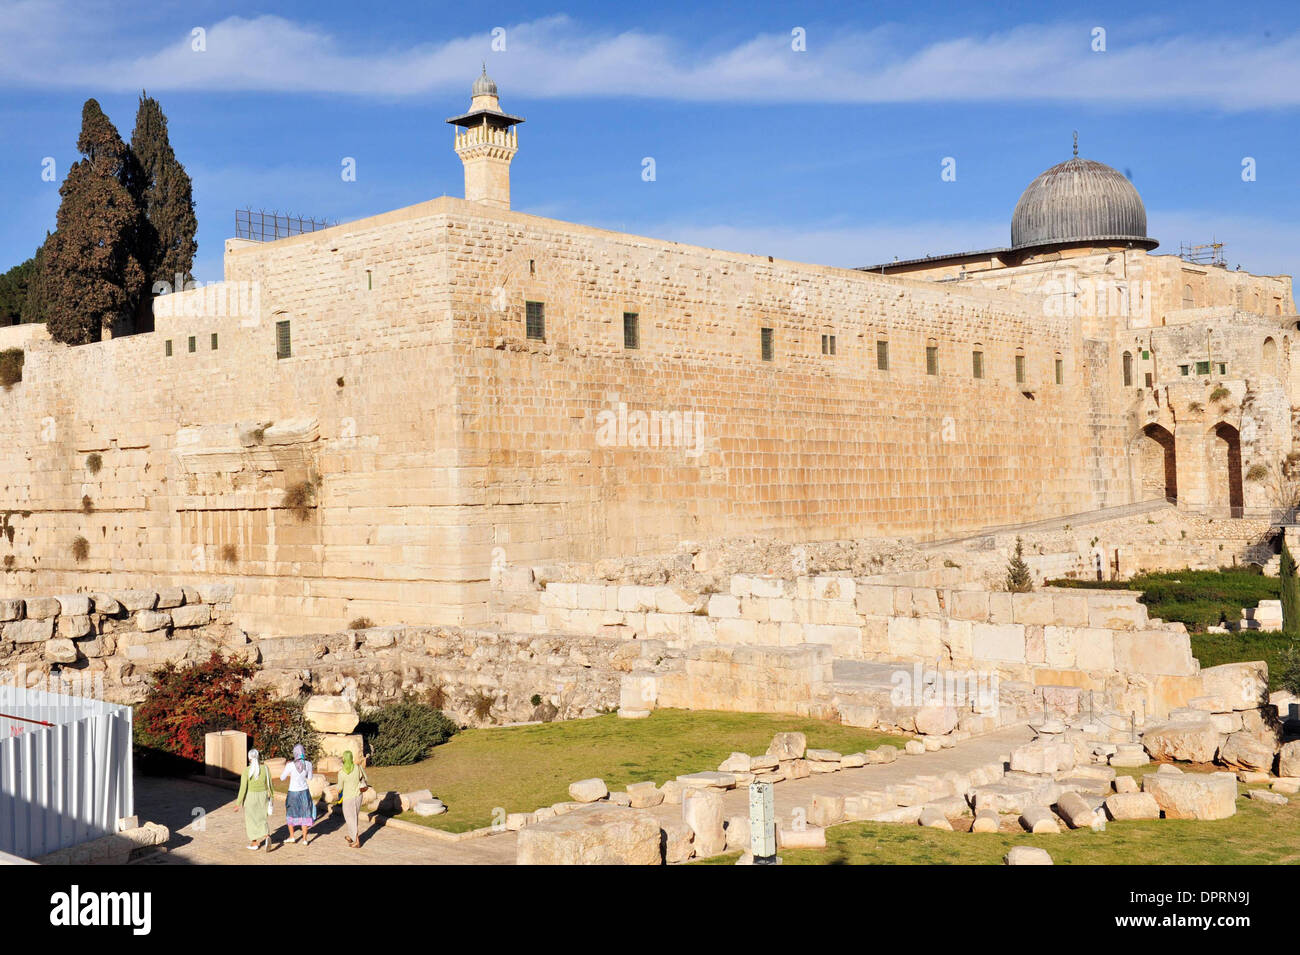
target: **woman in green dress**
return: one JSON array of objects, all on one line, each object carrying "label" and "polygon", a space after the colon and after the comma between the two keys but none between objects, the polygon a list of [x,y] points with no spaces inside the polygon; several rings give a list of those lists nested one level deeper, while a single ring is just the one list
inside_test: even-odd
[{"label": "woman in green dress", "polygon": [[269,852],[270,842],[268,821],[273,807],[273,796],[272,781],[269,767],[261,763],[258,751],[254,749],[249,751],[249,762],[242,774],[235,809],[244,811],[246,834],[250,841],[246,849],[257,851],[264,841]]},{"label": "woman in green dress", "polygon": [[359,835],[359,810],[362,792],[369,788],[363,769],[354,762],[353,752],[345,751],[342,757],[342,768],[338,775],[339,800],[341,804],[347,831],[345,837],[349,846],[353,848],[360,848]]}]

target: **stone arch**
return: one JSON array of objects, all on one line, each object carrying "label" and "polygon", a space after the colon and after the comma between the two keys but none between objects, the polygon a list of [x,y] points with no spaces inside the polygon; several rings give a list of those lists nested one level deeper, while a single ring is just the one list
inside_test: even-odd
[{"label": "stone arch", "polygon": [[1217,506],[1228,506],[1231,517],[1242,517],[1244,512],[1244,498],[1242,478],[1240,434],[1236,427],[1225,422],[1220,422],[1212,427],[1207,435],[1207,482],[1211,504]]},{"label": "stone arch", "polygon": [[1122,353],[1122,381],[1124,387],[1131,387],[1133,382],[1134,367],[1133,360],[1133,354],[1127,350]]},{"label": "stone arch", "polygon": [[1261,373],[1277,376],[1278,367],[1278,347],[1276,342],[1271,336],[1265,338],[1262,346],[1261,357]]},{"label": "stone arch", "polygon": [[1162,498],[1175,504],[1178,496],[1177,466],[1174,436],[1169,430],[1158,424],[1153,423],[1145,426],[1131,444],[1131,459],[1135,492],[1134,500],[1153,500]]}]

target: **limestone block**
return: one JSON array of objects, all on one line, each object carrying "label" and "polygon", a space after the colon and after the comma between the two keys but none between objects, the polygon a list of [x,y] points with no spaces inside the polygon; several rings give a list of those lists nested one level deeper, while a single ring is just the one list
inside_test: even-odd
[{"label": "limestone block", "polygon": [[734,789],[737,784],[736,774],[711,771],[704,771],[687,774],[682,774],[677,777],[678,781],[688,788],[716,789],[721,790]]},{"label": "limestone block", "polygon": [[821,849],[826,847],[825,829],[814,826],[809,826],[785,828],[778,825],[776,834],[778,849]]},{"label": "limestone block", "polygon": [[746,773],[751,771],[751,757],[747,754],[738,752],[734,752],[718,766],[718,771],[722,773]]},{"label": "limestone block", "polygon": [[1089,624],[1088,594],[1062,592],[1051,593],[1054,620],[1050,622],[1061,626],[1075,628],[1087,628]]},{"label": "limestone block", "polygon": [[618,587],[617,610],[626,613],[637,613],[652,612],[656,610],[656,588],[652,587],[635,585],[626,585]]},{"label": "limestone block", "polygon": [[[1147,792],[1126,791],[1116,793],[1107,797],[1104,804],[1106,812],[1109,818],[1116,821],[1151,819],[1160,819],[1160,808],[1153,795]],[[1132,780],[1131,776],[1119,778]]]},{"label": "limestone block", "polygon": [[311,727],[321,733],[338,734],[350,734],[357,726],[359,718],[354,704],[346,697],[316,694],[310,697],[304,707],[304,716]]},{"label": "limestone block", "polygon": [[775,757],[781,761],[802,759],[807,749],[807,743],[805,734],[798,732],[776,733],[767,750],[767,755]]},{"label": "limestone block", "polygon": [[1088,623],[1090,627],[1118,630],[1137,630],[1145,627],[1148,619],[1146,606],[1138,602],[1138,594],[1132,594],[1098,592],[1087,595],[1089,606],[1089,618]]},{"label": "limestone block", "polygon": [[202,602],[212,605],[219,605],[228,604],[234,598],[235,590],[235,584],[228,582],[214,582],[199,583],[198,588],[199,597]]},{"label": "limestone block", "polygon": [[662,824],[662,839],[664,858],[664,862],[668,864],[675,864],[687,862],[694,854],[694,831],[682,820],[671,820]]},{"label": "limestone block", "polygon": [[908,755],[922,755],[927,751],[926,744],[921,740],[913,739],[906,742],[904,748],[904,753]]},{"label": "limestone block", "polygon": [[90,635],[92,630],[90,617],[86,615],[60,615],[57,619],[57,632],[60,637],[68,639],[79,639]]},{"label": "limestone block", "polygon": [[989,604],[989,593],[985,591],[954,591],[952,595],[951,608],[951,616],[956,619],[968,621],[988,622]]},{"label": "limestone block", "polygon": [[956,709],[950,706],[923,706],[916,711],[914,718],[917,733],[924,735],[945,735],[957,728],[958,719]]},{"label": "limestone block", "polygon": [[1267,772],[1272,769],[1275,751],[1272,739],[1264,739],[1244,730],[1231,734],[1219,747],[1219,761],[1230,768]]},{"label": "limestone block", "polygon": [[898,758],[899,752],[898,748],[890,744],[883,744],[868,753],[873,755],[882,763],[888,763],[893,762]]},{"label": "limestone block", "polygon": [[894,612],[894,588],[889,586],[875,585],[863,585],[856,588],[855,605],[858,612],[866,615],[880,617],[892,616]]},{"label": "limestone block", "polygon": [[1131,776],[1123,775],[1124,776],[1117,775],[1113,782],[1115,792],[1119,794],[1127,794],[1139,792],[1138,781]]},{"label": "limestone block", "polygon": [[1057,623],[1055,614],[1052,593],[1012,593],[1012,622],[1017,624],[1032,625],[1049,625]]},{"label": "limestone block", "polygon": [[996,811],[984,809],[976,812],[970,832],[975,833],[997,833],[1000,829],[1000,818]]},{"label": "limestone block", "polygon": [[972,636],[973,658],[977,661],[999,661],[1024,663],[1026,659],[1026,643],[1024,626],[1009,624],[991,624],[975,623],[972,627]]},{"label": "limestone block", "polygon": [[71,639],[63,638],[55,638],[46,642],[44,646],[44,659],[52,663],[67,664],[75,663],[79,656],[76,646]]},{"label": "limestone block", "polygon": [[[1142,743],[1148,753],[1155,759],[1168,759],[1192,762],[1212,762],[1218,749],[1219,735],[1210,720],[1206,718],[1199,722],[1179,721],[1153,726],[1142,734]],[[1119,765],[1112,756],[1112,765]]]},{"label": "limestone block", "polygon": [[0,599],[0,622],[16,621],[20,619],[24,616],[24,600],[15,598],[9,598],[5,599]]},{"label": "limestone block", "polygon": [[922,806],[917,819],[918,824],[923,827],[952,831],[953,827],[947,817],[942,810],[934,806]]},{"label": "limestone block", "polygon": [[727,851],[746,851],[750,849],[751,843],[751,834],[750,821],[748,815],[732,815],[726,820],[725,831],[725,847]]},{"label": "limestone block", "polygon": [[715,856],[726,848],[724,824],[725,820],[722,794],[713,790],[693,789],[683,793],[682,808],[682,817],[694,834],[693,843],[697,857]]},{"label": "limestone block", "polygon": [[944,630],[944,621],[934,618],[893,617],[888,620],[888,638],[889,651],[896,659],[905,660],[921,659],[932,660],[940,655]]},{"label": "limestone block", "polygon": [[1072,829],[1091,827],[1095,819],[1094,809],[1092,805],[1076,792],[1067,791],[1060,796],[1055,806],[1056,813]]},{"label": "limestone block", "polygon": [[1042,848],[1030,846],[1019,845],[1011,848],[1004,857],[1003,861],[1005,865],[1052,865],[1053,861],[1049,853]]},{"label": "limestone block", "polygon": [[209,625],[211,621],[210,608],[205,604],[199,603],[191,605],[187,604],[176,608],[171,612],[172,623],[175,628],[189,628]]},{"label": "limestone block", "polygon": [[1143,776],[1143,791],[1152,795],[1167,818],[1212,820],[1230,817],[1236,813],[1237,779],[1230,773],[1197,774],[1187,773],[1158,773]]},{"label": "limestone block", "polygon": [[1115,669],[1114,637],[1113,631],[1093,628],[1080,628],[1072,631],[1076,637],[1075,650],[1075,666],[1083,670],[1092,670],[1111,671]]},{"label": "limestone block", "polygon": [[184,589],[181,587],[170,587],[159,590],[155,609],[162,610],[174,608],[184,605],[185,600]]},{"label": "limestone block", "polygon": [[517,863],[523,865],[585,864],[590,865],[657,865],[663,862],[660,823],[646,811],[611,807],[584,809],[538,822],[521,830],[517,838]]},{"label": "limestone block", "polygon": [[238,779],[247,765],[248,743],[247,735],[241,731],[227,730],[206,733],[204,739],[204,776],[222,779]]},{"label": "limestone block", "polygon": [[576,781],[569,786],[569,794],[572,799],[579,802],[590,803],[605,799],[610,792],[603,780],[598,778],[590,778]]},{"label": "limestone block", "polygon": [[1191,654],[1189,638],[1184,630],[1142,630],[1130,632],[1115,632],[1114,637],[1115,666],[1119,671],[1155,675],[1196,675],[1198,666]]},{"label": "limestone block", "polygon": [[114,596],[125,610],[131,613],[147,610],[153,610],[157,603],[158,596],[156,592],[140,590],[129,590],[127,591],[114,592]]},{"label": "limestone block", "polygon": [[637,783],[628,784],[625,791],[630,798],[630,806],[635,809],[652,808],[663,803],[665,794],[651,781]]},{"label": "limestone block", "polygon": [[1227,709],[1236,711],[1254,709],[1269,703],[1267,665],[1261,661],[1233,663],[1201,669],[1200,674],[1203,696],[1216,697],[1223,700]]},{"label": "limestone block", "polygon": [[88,595],[80,594],[60,595],[53,598],[59,603],[59,614],[87,616],[91,611],[91,602]]},{"label": "limestone block", "polygon": [[857,753],[855,754],[846,754],[841,758],[840,763],[841,769],[847,769],[860,768],[866,766],[867,758],[864,753]]},{"label": "limestone block", "polygon": [[1283,743],[1280,748],[1278,760],[1277,775],[1284,777],[1300,777],[1300,740]]},{"label": "limestone block", "polygon": [[44,642],[52,638],[54,631],[54,621],[51,617],[43,619],[26,619],[6,623],[3,628],[4,639],[17,644]]},{"label": "limestone block", "polygon": [[1060,826],[1054,813],[1045,806],[1028,806],[1022,811],[1019,821],[1024,829],[1035,834],[1051,834],[1060,832]]},{"label": "limestone block", "polygon": [[1255,801],[1278,806],[1289,804],[1289,799],[1280,793],[1259,789],[1246,791],[1245,796]]},{"label": "limestone block", "polygon": [[808,810],[807,821],[813,825],[824,827],[843,822],[845,818],[845,801],[843,795],[821,793],[813,794]]},{"label": "limestone block", "polygon": [[45,619],[52,618],[58,615],[61,609],[59,601],[53,597],[36,597],[27,599],[25,603],[26,617],[30,619]]},{"label": "limestone block", "polygon": [[136,627],[141,632],[153,632],[163,630],[171,626],[171,617],[168,613],[151,611],[139,611],[135,617]]},{"label": "limestone block", "polygon": [[364,761],[364,738],[359,734],[321,733],[320,738],[321,751],[325,756],[341,758],[344,752],[351,752],[358,763]]}]

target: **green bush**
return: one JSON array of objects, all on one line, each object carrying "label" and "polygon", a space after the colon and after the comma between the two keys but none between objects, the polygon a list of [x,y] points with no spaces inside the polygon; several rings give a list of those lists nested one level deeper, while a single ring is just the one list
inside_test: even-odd
[{"label": "green bush", "polygon": [[1084,579],[1056,579],[1048,582],[1049,586],[1094,589],[1113,589],[1142,591],[1140,601],[1147,606],[1151,617],[1185,624],[1190,631],[1204,631],[1207,627],[1241,619],[1241,609],[1256,607],[1260,600],[1281,598],[1280,578],[1264,576],[1257,566],[1221,568],[1217,571],[1187,570],[1139,574],[1126,581],[1100,581]]},{"label": "green bush", "polygon": [[1300,695],[1300,652],[1295,645],[1291,644],[1281,652],[1276,682],[1285,690],[1294,695]]},{"label": "green bush", "polygon": [[426,758],[432,748],[449,740],[459,729],[442,711],[411,697],[399,701],[364,711],[358,730],[365,738],[369,751],[369,764],[377,766],[410,765]]},{"label": "green bush", "polygon": [[11,348],[0,351],[0,385],[7,391],[15,384],[22,381],[23,369],[25,357],[23,349],[17,348]]}]

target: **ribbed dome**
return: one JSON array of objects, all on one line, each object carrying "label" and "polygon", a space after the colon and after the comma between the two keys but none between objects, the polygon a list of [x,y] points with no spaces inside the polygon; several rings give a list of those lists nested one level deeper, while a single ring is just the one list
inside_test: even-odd
[{"label": "ribbed dome", "polygon": [[474,82],[471,93],[472,96],[488,95],[497,96],[498,92],[495,82],[488,77],[484,66],[482,74]]},{"label": "ribbed dome", "polygon": [[1135,187],[1116,169],[1095,161],[1076,157],[1052,167],[1040,175],[1025,189],[1014,210],[1011,226],[1011,246],[1016,250],[1089,242],[1131,245],[1149,249],[1157,247],[1158,242],[1147,237],[1145,208]]}]

